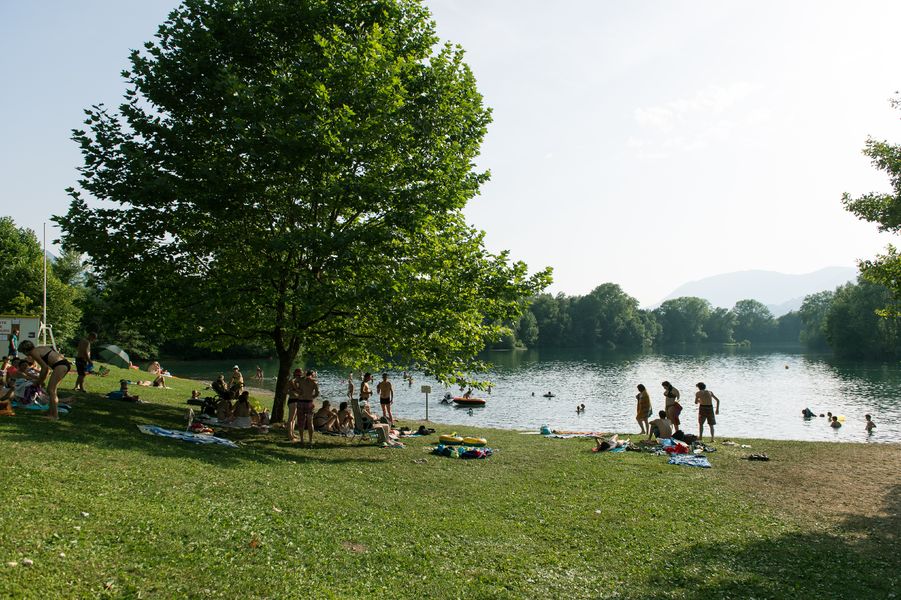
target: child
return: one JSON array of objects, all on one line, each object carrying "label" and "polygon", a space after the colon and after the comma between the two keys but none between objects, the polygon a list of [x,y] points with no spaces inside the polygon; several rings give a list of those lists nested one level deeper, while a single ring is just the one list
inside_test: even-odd
[{"label": "child", "polygon": [[194,389],[191,393],[191,398],[187,400],[187,404],[194,406],[203,406],[205,402],[201,399],[199,390]]},{"label": "child", "polygon": [[837,416],[832,416],[832,421],[830,425],[832,428],[837,429],[841,427],[842,425],[839,421]]},{"label": "child", "polygon": [[141,403],[139,396],[133,396],[129,394],[128,381],[123,379],[124,380],[120,380],[120,386],[121,400],[129,402]]},{"label": "child", "polygon": [[875,423],[871,420],[871,415],[866,413],[865,417],[866,421],[866,429],[867,433],[872,434],[874,429],[876,428],[876,427]]}]

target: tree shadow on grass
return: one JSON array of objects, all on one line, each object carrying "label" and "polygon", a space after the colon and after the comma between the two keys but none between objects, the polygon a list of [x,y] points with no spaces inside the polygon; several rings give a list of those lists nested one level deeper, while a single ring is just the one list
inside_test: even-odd
[{"label": "tree shadow on grass", "polygon": [[[188,406],[181,407],[163,404],[133,404],[107,399],[99,394],[85,394],[77,397],[71,412],[56,422],[49,421],[40,414],[18,409],[15,417],[0,420],[0,435],[9,439],[25,443],[68,443],[88,445],[93,447],[143,453],[164,458],[182,458],[202,461],[222,467],[231,468],[240,467],[249,462],[261,464],[291,461],[301,464],[314,462],[332,464],[370,462],[379,463],[382,459],[364,455],[371,446],[351,444],[344,438],[331,438],[314,445],[314,450],[302,449],[287,442],[283,430],[264,434],[255,431],[218,429],[215,436],[233,440],[242,445],[238,449],[212,444],[196,444],[144,434],[138,430],[137,425],[154,425],[175,430],[183,430],[186,424],[185,413]],[[326,450],[327,454],[318,451]]]},{"label": "tree shadow on grass", "polygon": [[651,584],[655,589],[668,590],[666,597],[691,598],[888,598],[898,591],[901,580],[901,558],[898,541],[901,530],[901,485],[894,485],[887,495],[884,507],[878,516],[852,515],[831,531],[824,530],[768,535],[734,549],[720,544],[701,544],[669,559],[669,568],[652,577]]}]

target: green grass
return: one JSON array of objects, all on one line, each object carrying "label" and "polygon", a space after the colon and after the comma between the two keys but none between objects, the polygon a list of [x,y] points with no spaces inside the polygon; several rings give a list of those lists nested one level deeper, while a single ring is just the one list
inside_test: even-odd
[{"label": "green grass", "polygon": [[[740,460],[747,450],[720,446],[710,470],[668,466],[664,457],[634,453],[593,455],[590,440],[553,440],[506,431],[437,426],[438,431],[484,435],[498,452],[486,461],[463,461],[430,456],[426,439],[410,440],[407,449],[386,449],[319,436],[313,450],[289,445],[282,430],[268,435],[235,431],[223,434],[240,442],[241,449],[194,445],[141,434],[134,425],[143,423],[182,428],[185,401],[196,382],[171,379],[173,390],[135,388],[151,405],[131,405],[102,398],[123,376],[137,378],[137,372],[114,369],[108,378],[91,377],[73,412],[56,424],[31,413],[0,418],[0,597],[231,598],[382,597],[403,598],[881,598],[897,592],[901,567],[897,554],[899,493],[898,446],[748,441],[775,459],[767,464]],[[857,484],[874,483],[859,503],[847,468],[828,474],[847,455],[866,474]]]}]

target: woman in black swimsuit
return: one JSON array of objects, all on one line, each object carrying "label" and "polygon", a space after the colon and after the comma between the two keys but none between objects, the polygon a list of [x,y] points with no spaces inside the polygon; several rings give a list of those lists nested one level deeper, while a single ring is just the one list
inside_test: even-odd
[{"label": "woman in black swimsuit", "polygon": [[60,382],[71,369],[71,363],[60,353],[50,346],[35,346],[33,342],[26,340],[19,344],[18,351],[33,358],[41,367],[38,384],[43,386],[49,372],[50,377],[46,388],[49,398],[50,405],[48,417],[52,419],[58,419],[58,404],[57,389]]}]

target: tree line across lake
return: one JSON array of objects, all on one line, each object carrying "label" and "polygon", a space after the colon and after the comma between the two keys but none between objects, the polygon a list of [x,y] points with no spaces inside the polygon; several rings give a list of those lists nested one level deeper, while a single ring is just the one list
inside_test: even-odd
[{"label": "tree line across lake", "polygon": [[519,321],[510,327],[510,333],[492,348],[509,349],[520,347],[629,349],[699,343],[744,344],[783,342],[801,343],[814,350],[833,350],[838,356],[864,358],[888,358],[901,356],[901,338],[898,319],[879,315],[878,311],[891,301],[891,293],[886,287],[861,279],[856,283],[849,283],[832,290],[808,295],[799,310],[777,317],[762,303],[753,299],[740,300],[730,309],[712,306],[707,300],[696,297],[681,297],[667,300],[654,310],[642,310],[637,300],[626,293],[615,283],[604,283],[585,296],[541,294],[534,299]]},{"label": "tree line across lake", "polygon": [[[879,316],[877,311],[888,303],[892,295],[886,287],[863,280],[807,296],[800,309],[776,318],[764,304],[753,299],[741,300],[731,309],[713,307],[708,301],[693,296],[667,300],[654,310],[645,310],[615,283],[604,283],[585,296],[540,294],[532,299],[518,322],[508,324],[510,331],[491,347],[498,349],[545,347],[550,348],[635,349],[678,344],[799,342],[814,350],[832,350],[839,356],[867,358],[901,357],[901,338],[898,318]],[[70,349],[83,331],[96,331],[103,342],[119,344],[137,358],[149,359],[161,354],[197,358],[244,356],[268,356],[272,349],[258,343],[239,343],[219,352],[196,346],[189,337],[164,336],[146,325],[146,315],[131,315],[122,299],[129,291],[115,282],[104,281],[82,266],[81,256],[67,251],[51,261],[48,282],[48,318],[62,347]],[[0,278],[13,284],[0,287],[0,314],[36,314],[40,312],[42,288],[42,262],[40,245],[33,231],[17,227],[11,218],[0,217]]]}]

